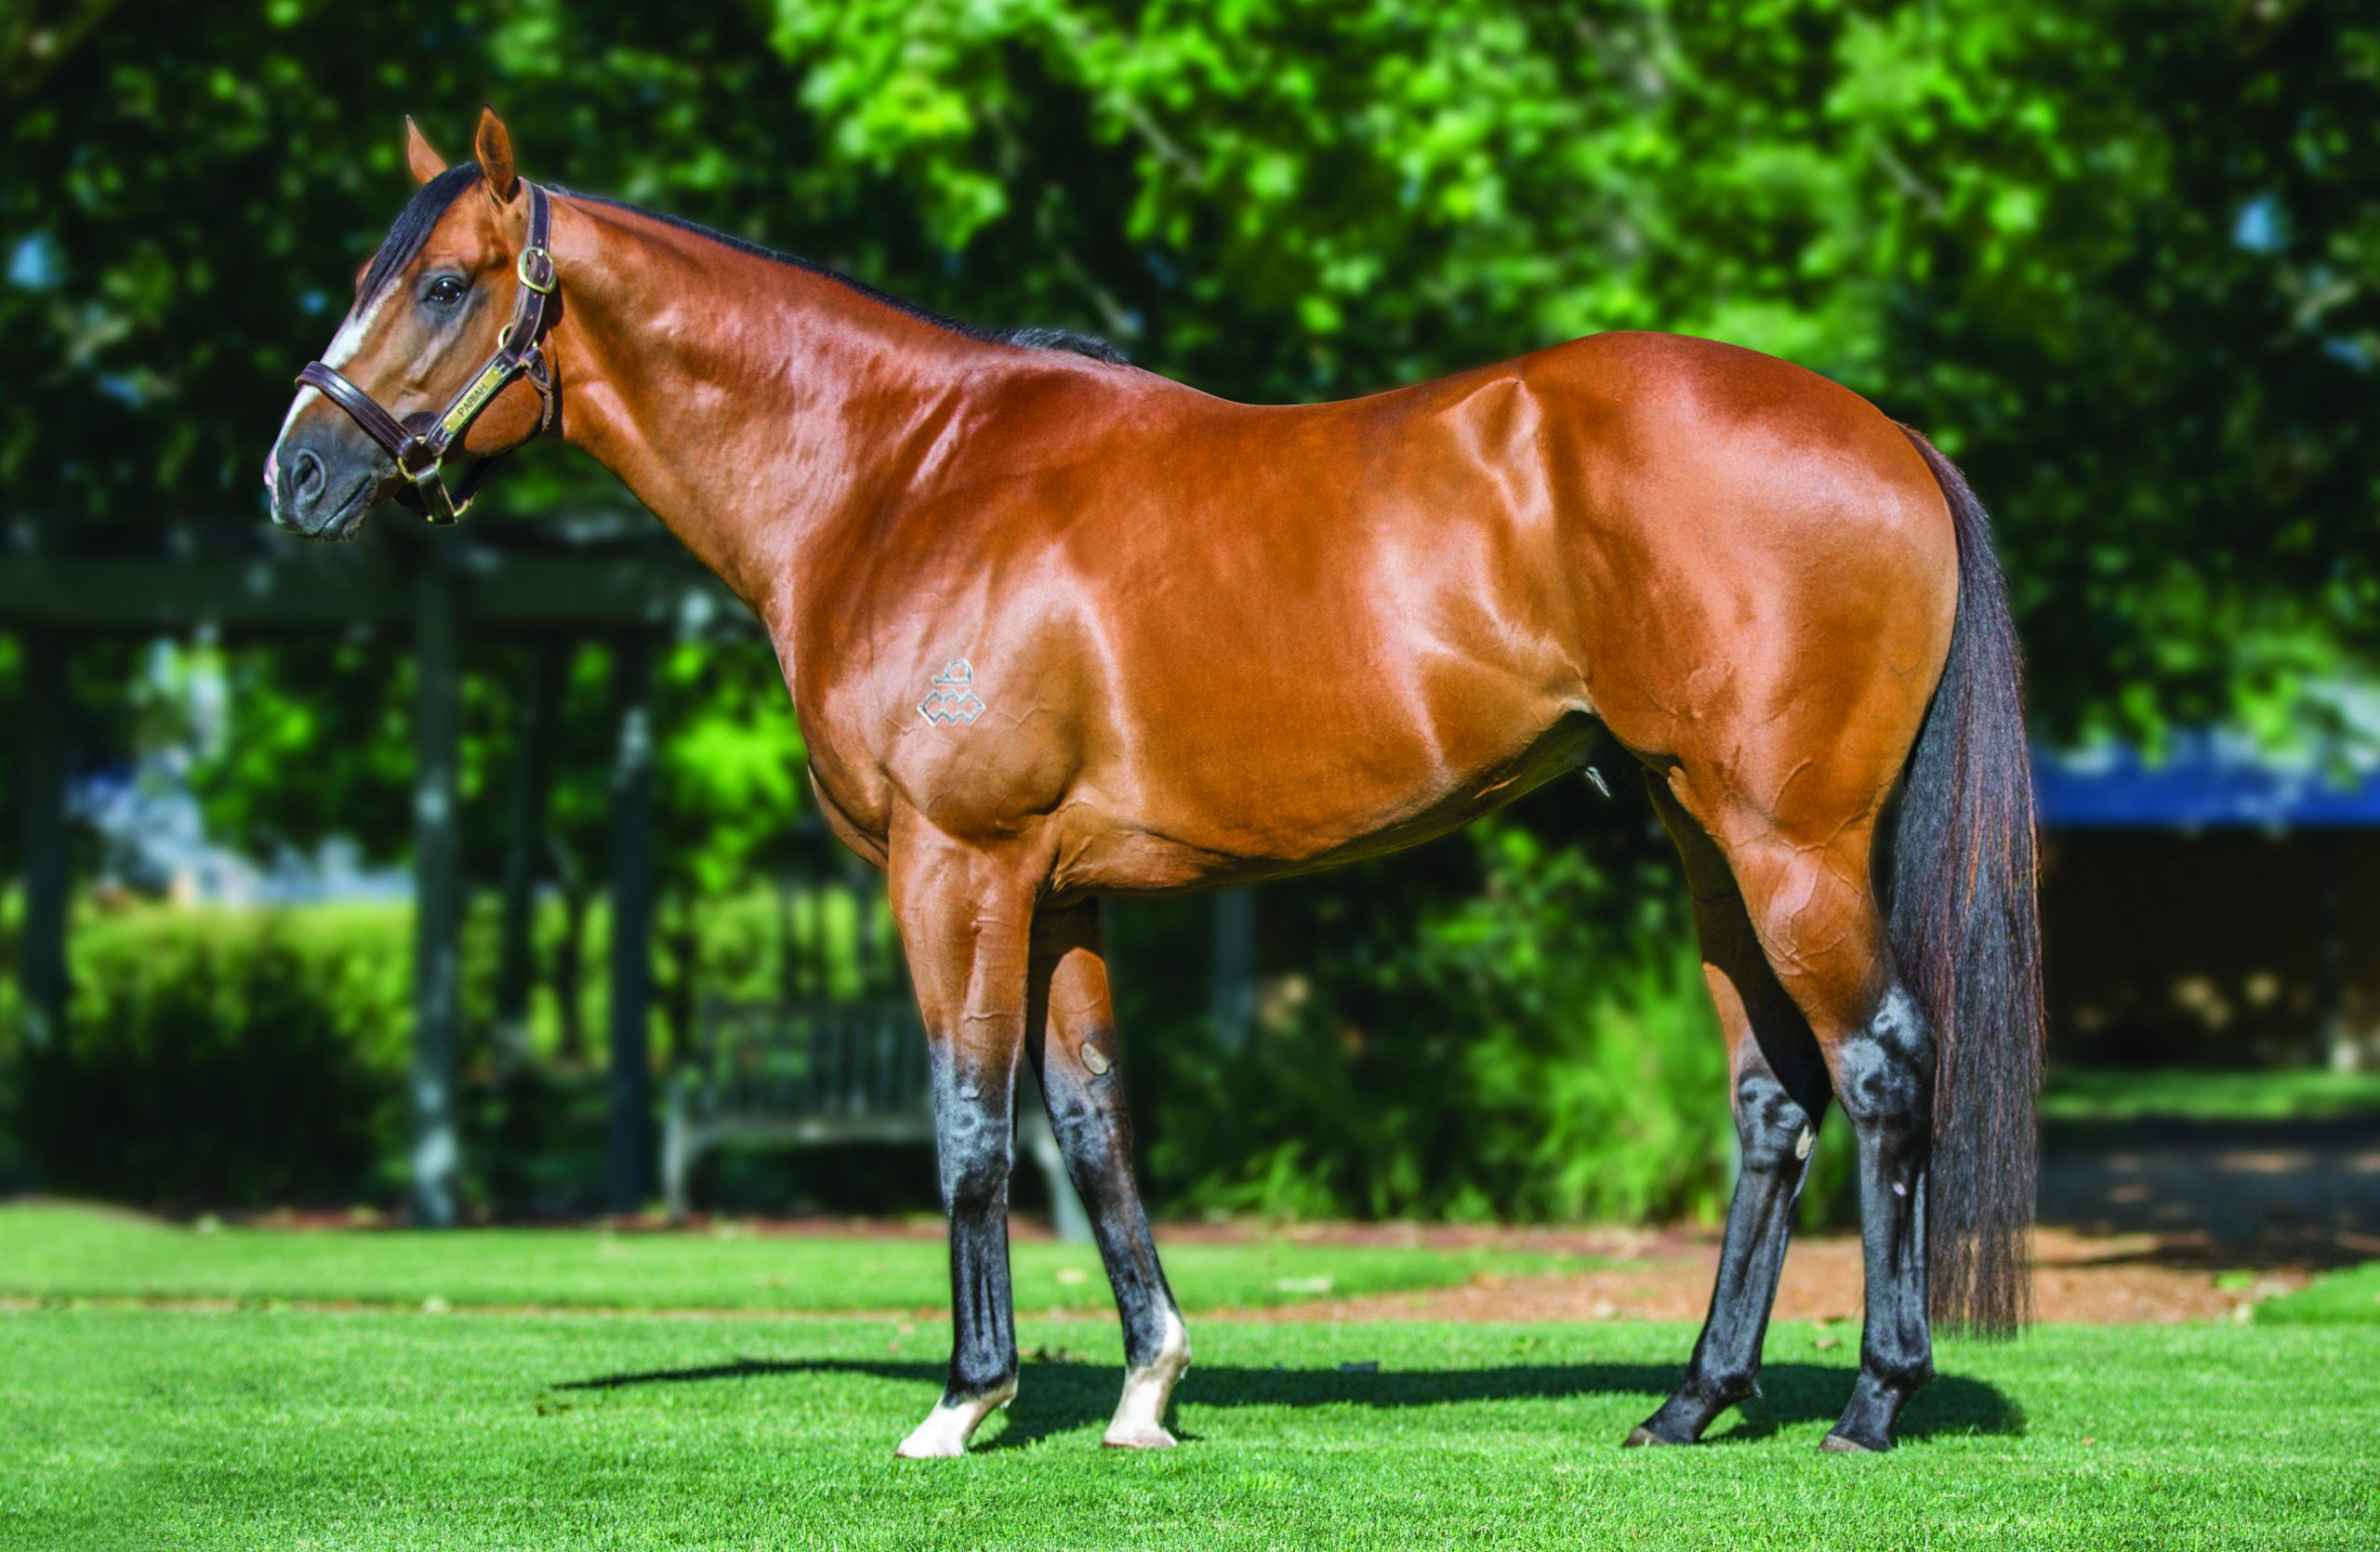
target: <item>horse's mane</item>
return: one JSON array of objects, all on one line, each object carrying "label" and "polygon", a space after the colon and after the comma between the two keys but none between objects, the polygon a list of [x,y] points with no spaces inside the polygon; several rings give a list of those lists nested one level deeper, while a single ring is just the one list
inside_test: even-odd
[{"label": "horse's mane", "polygon": [[588,203],[628,211],[761,259],[788,266],[834,282],[879,304],[970,339],[1031,349],[1067,352],[1112,365],[1130,365],[1125,352],[1109,341],[1085,333],[1051,327],[996,328],[964,323],[894,296],[831,268],[710,229],[691,220],[582,192],[549,185],[558,192]]},{"label": "horse's mane", "polygon": [[[690,220],[601,196],[550,185],[554,192],[588,203],[628,211],[747,255],[818,275],[897,312],[971,339],[1033,349],[1072,352],[1111,365],[1129,365],[1127,354],[1113,343],[1088,334],[1046,326],[1000,329],[967,324],[892,296],[839,271],[705,227]],[[358,305],[366,303],[416,257],[443,216],[462,192],[483,181],[483,172],[475,161],[453,166],[418,188],[392,223],[359,285]]]}]

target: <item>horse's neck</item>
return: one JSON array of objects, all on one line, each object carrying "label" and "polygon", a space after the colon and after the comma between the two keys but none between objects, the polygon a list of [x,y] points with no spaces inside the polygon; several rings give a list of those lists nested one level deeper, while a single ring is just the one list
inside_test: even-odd
[{"label": "horse's neck", "polygon": [[628,209],[573,201],[562,207],[554,244],[566,305],[554,338],[565,438],[601,460],[775,632],[786,629],[800,604],[805,559],[837,546],[836,532],[895,498],[909,471],[899,466],[906,428],[981,375],[976,343],[877,301],[826,275],[740,250]]}]

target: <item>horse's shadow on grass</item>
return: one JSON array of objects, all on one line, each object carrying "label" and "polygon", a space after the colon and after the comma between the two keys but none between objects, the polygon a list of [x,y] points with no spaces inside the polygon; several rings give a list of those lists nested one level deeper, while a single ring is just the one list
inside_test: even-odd
[{"label": "horse's shadow on grass", "polygon": [[[1607,1396],[1638,1396],[1649,1412],[1673,1387],[1680,1371],[1671,1366],[1589,1363],[1373,1371],[1205,1365],[1194,1367],[1177,1392],[1178,1400],[1195,1407],[1358,1405],[1378,1408],[1418,1407],[1469,1402]],[[1027,1362],[1006,1427],[986,1448],[1016,1448],[1050,1436],[1104,1424],[1118,1393],[1120,1371],[1109,1365],[1061,1360]],[[1733,1443],[1767,1438],[1788,1424],[1834,1420],[1850,1395],[1856,1369],[1786,1361],[1763,1368],[1761,1395],[1730,1414],[1706,1442]],[[946,1373],[940,1364],[874,1360],[742,1360],[704,1367],[610,1374],[557,1385],[560,1390],[600,1390],[779,1375],[851,1374],[907,1382],[937,1391]],[[1938,1434],[2021,1435],[2025,1417],[2015,1402],[1990,1384],[1960,1375],[1941,1375],[1920,1391],[1902,1416],[1897,1435],[1906,1440]]]}]

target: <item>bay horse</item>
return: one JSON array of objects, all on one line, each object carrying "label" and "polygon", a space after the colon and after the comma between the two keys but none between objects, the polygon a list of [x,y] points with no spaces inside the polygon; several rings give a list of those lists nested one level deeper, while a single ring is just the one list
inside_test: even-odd
[{"label": "bay horse", "polygon": [[[1128,1373],[1105,1444],[1157,1448],[1190,1346],[1136,1191],[1095,901],[1291,875],[1422,841],[1583,764],[1604,737],[1630,750],[1685,861],[1710,989],[1727,1040],[1740,1161],[1709,1316],[1679,1386],[1626,1442],[1686,1444],[1754,1389],[1763,1340],[1816,1125],[1831,1097],[1857,1133],[1866,1288],[1859,1373],[1827,1449],[1880,1452],[1932,1364],[1929,1316],[1995,1333],[2025,1319],[2042,1022],[2030,797],[2015,640],[1983,508],[1928,439],[1820,376],[1742,348],[1657,333],[1606,334],[1396,391],[1308,406],[1251,406],[1203,395],[1074,336],[962,327],[833,273],[668,218],[522,179],[505,125],[484,113],[471,160],[449,168],[407,124],[416,192],[360,277],[352,309],[291,406],[265,471],[275,523],[305,537],[343,537],[391,496],[450,522],[492,460],[547,429],[606,466],[759,617],[775,648],[805,740],[816,803],[840,840],[884,870],[928,1036],[953,1291],[953,1350],[944,1394],[898,1453],[954,1456],[1017,1386],[1006,1218],[1019,1062],[1034,1063],[1071,1175],[1092,1218],[1123,1325]],[[1891,906],[1879,900],[1878,852],[1891,816]],[[478,459],[458,499],[446,462]]]}]

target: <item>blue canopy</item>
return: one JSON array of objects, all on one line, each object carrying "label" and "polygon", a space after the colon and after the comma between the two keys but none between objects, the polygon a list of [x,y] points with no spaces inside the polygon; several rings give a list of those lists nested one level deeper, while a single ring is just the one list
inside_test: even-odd
[{"label": "blue canopy", "polygon": [[2313,759],[2284,759],[2260,749],[2244,737],[2202,735],[2178,736],[2163,758],[2152,764],[2131,747],[2118,745],[2034,754],[2034,773],[2039,816],[2045,827],[2073,829],[2335,828],[2380,826],[2380,772],[2368,768],[2344,772]]}]

